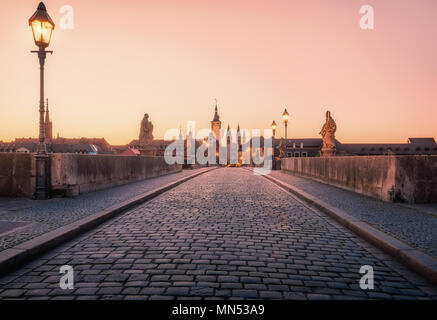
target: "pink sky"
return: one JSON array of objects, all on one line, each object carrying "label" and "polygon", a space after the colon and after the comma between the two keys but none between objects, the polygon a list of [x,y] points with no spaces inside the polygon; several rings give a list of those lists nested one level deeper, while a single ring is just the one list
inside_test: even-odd
[{"label": "pink sky", "polygon": [[[137,137],[143,113],[149,113],[155,127],[155,137],[162,138],[166,129],[184,126],[187,120],[195,120],[198,127],[208,127],[213,116],[214,98],[218,99],[221,118],[224,126],[251,128],[268,128],[274,119],[279,124],[278,133],[283,134],[281,115],[285,106],[290,113],[289,137],[317,137],[324,120],[326,110],[330,109],[338,125],[337,138],[343,142],[405,142],[408,137],[437,137],[437,46],[436,42],[437,18],[437,1],[433,0],[301,0],[297,1],[263,0],[123,0],[47,0],[45,4],[57,26],[49,49],[56,51],[46,60],[46,94],[50,100],[54,132],[66,137],[105,137],[111,144],[124,144]],[[37,57],[28,51],[35,49],[27,20],[36,9],[39,1],[2,1],[0,25],[2,48],[0,52],[0,140],[8,141],[18,137],[36,137],[38,130],[39,71]],[[375,11],[375,30],[365,32],[359,28],[360,5],[371,4]],[[65,4],[73,6],[75,13],[75,30],[59,29],[60,9]]]}]

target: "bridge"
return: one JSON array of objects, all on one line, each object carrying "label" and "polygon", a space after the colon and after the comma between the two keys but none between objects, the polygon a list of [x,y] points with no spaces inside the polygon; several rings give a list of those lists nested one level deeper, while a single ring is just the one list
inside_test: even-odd
[{"label": "bridge", "polygon": [[[383,234],[382,243],[397,241],[433,260],[436,255],[436,207],[392,204],[301,177],[274,170],[267,176],[257,174],[250,168],[219,168],[213,167],[183,171],[81,195],[74,198],[57,198],[44,202],[13,198],[0,200],[0,259],[4,266],[0,280],[0,299],[181,299],[233,298],[248,299],[437,299],[437,288],[425,268],[415,269],[392,255],[369,235],[375,230]],[[74,277],[72,289],[60,289],[60,268],[66,265],[72,268]],[[374,284],[372,289],[363,289],[360,282],[364,274],[359,272],[365,265],[373,269]],[[350,227],[352,222],[360,222],[361,231]],[[332,213],[344,213],[342,221]]]}]

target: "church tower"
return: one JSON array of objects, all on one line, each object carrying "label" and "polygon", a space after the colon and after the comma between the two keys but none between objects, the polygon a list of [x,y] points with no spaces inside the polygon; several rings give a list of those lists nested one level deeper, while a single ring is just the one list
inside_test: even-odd
[{"label": "church tower", "polygon": [[221,123],[220,118],[218,114],[218,111],[217,102],[216,102],[214,118],[213,119],[211,122],[211,129],[215,136],[217,142],[218,140],[219,142],[219,135],[221,127]]},{"label": "church tower", "polygon": [[48,98],[46,101],[45,124],[44,122],[45,134],[46,142],[51,142],[53,138],[53,127],[52,123],[50,119],[49,111],[49,107]]},{"label": "church tower", "polygon": [[239,147],[240,150],[241,148],[241,137],[240,126],[238,123],[237,132],[237,143]]}]

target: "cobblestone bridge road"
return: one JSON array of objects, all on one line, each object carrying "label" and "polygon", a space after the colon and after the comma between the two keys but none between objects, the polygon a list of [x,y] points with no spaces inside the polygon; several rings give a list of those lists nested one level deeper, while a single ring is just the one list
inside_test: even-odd
[{"label": "cobblestone bridge road", "polygon": [[[229,168],[215,170],[192,180],[51,251],[38,259],[0,279],[0,298],[51,299],[134,299],[270,298],[287,299],[404,298],[437,298],[435,289],[347,230],[320,213],[308,207],[265,179],[241,168]],[[375,273],[375,290],[364,291],[359,288],[360,268],[363,264],[373,266]],[[75,285],[73,290],[60,290],[59,285],[60,277],[59,270],[62,265],[71,265],[74,269]]]}]

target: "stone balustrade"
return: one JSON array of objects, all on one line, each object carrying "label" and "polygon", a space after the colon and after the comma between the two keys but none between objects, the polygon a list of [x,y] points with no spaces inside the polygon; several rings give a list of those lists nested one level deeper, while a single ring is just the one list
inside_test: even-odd
[{"label": "stone balustrade", "polygon": [[387,201],[394,201],[414,203],[437,203],[437,156],[353,156],[351,157],[339,157],[289,158],[283,159],[281,165],[281,171],[310,177],[316,180]]},{"label": "stone balustrade", "polygon": [[[105,188],[164,175],[182,170],[182,165],[167,165],[162,157],[134,156],[99,155],[67,154],[50,154],[51,188],[54,193],[68,196],[72,196]],[[19,197],[31,197],[34,191],[35,181],[35,169],[34,158],[32,154],[9,153],[0,153],[0,196]]]}]

